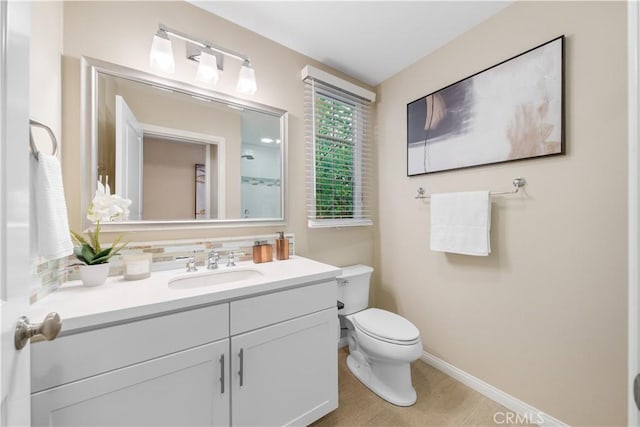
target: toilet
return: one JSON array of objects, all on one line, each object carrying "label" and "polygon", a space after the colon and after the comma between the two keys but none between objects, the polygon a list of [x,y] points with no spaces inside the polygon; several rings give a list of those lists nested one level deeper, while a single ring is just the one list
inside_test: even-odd
[{"label": "toilet", "polygon": [[403,317],[385,310],[374,308],[368,308],[370,278],[373,271],[371,267],[363,265],[344,267],[342,275],[338,277],[338,300],[345,305],[337,312],[348,330],[346,336],[349,349],[347,360],[348,369],[368,388],[382,398],[393,404],[400,406],[410,406],[416,402],[416,393],[412,383],[410,368],[410,363],[418,359],[423,351],[418,329],[409,321]]}]

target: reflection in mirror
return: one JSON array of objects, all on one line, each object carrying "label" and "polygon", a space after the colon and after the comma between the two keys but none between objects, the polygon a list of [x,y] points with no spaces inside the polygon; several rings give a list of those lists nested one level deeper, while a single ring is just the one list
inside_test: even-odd
[{"label": "reflection in mirror", "polygon": [[283,170],[285,111],[237,100],[201,89],[121,67],[85,58],[85,67],[93,83],[92,93],[96,97],[89,101],[93,108],[92,135],[92,177],[109,184],[115,193],[132,201],[129,221],[160,222],[283,220]]},{"label": "reflection in mirror", "polygon": [[243,218],[272,218],[280,216],[279,206],[272,201],[279,199],[281,184],[281,178],[279,172],[281,168],[281,158],[280,154],[281,140],[279,122],[270,117],[258,112],[244,110],[242,116],[242,133],[243,137],[241,159],[241,174],[242,178],[241,195],[241,206]]}]

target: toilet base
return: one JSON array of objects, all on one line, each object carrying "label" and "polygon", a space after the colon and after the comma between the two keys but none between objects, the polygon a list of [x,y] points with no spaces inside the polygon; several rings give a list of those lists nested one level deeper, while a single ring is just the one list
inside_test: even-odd
[{"label": "toilet base", "polygon": [[374,367],[365,360],[363,355],[359,351],[355,351],[347,357],[347,366],[353,375],[364,385],[383,399],[397,406],[411,406],[416,402],[417,396],[411,382],[410,369],[409,363],[391,364],[376,361]]}]

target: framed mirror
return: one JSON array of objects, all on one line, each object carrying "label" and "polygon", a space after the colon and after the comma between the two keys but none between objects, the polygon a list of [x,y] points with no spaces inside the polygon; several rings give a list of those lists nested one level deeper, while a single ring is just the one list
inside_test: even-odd
[{"label": "framed mirror", "polygon": [[[129,221],[108,224],[132,228],[202,226],[284,225],[287,115],[285,111],[91,58],[82,57],[82,73],[84,156],[82,207],[85,212],[94,195],[98,181],[109,185],[111,192],[131,201]],[[91,225],[85,217],[83,227]]]}]

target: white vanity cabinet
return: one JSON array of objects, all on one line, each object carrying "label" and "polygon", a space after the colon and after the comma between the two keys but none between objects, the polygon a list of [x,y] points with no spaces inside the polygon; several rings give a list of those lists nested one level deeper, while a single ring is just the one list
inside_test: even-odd
[{"label": "white vanity cabinet", "polygon": [[337,408],[337,334],[336,283],[334,279],[317,283],[303,284],[211,305],[156,315],[64,334],[53,341],[32,345],[32,425],[37,426],[253,426],[306,425]]}]

